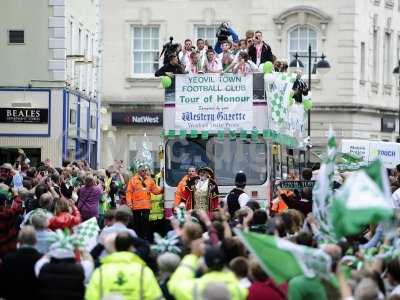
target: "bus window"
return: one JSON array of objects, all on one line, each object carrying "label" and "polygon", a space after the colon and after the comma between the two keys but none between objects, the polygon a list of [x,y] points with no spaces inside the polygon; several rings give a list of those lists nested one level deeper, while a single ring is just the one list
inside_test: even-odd
[{"label": "bus window", "polygon": [[200,139],[185,139],[183,140],[168,140],[166,147],[166,183],[170,186],[176,186],[179,182],[187,173],[187,169],[191,166],[197,167],[207,165],[211,165],[211,159],[207,154],[206,146],[208,141]]},{"label": "bus window", "polygon": [[261,139],[257,142],[243,140],[220,141],[214,138],[213,141],[215,144],[215,172],[217,179],[219,185],[226,186],[234,186],[234,180],[237,172],[242,171],[246,174],[247,180],[247,185],[260,185],[264,184],[267,178],[267,150],[265,141]]},{"label": "bus window", "polygon": [[237,140],[229,141],[225,140],[221,141],[213,137],[208,140],[195,139],[177,140],[169,140],[166,145],[166,183],[170,186],[176,186],[181,179],[186,173],[187,169],[191,166],[199,167],[207,165],[214,169],[218,185],[225,186],[234,186],[234,179],[237,172],[242,171],[247,175],[247,185],[260,185],[264,184],[267,178],[267,150],[265,141],[261,138],[258,142]]}]

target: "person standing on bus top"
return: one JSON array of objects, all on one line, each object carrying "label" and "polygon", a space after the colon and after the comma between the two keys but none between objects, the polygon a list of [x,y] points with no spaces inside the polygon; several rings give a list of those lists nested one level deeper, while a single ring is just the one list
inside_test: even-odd
[{"label": "person standing on bus top", "polygon": [[235,185],[236,187],[230,191],[230,193],[226,196],[225,201],[226,206],[228,211],[232,218],[234,216],[236,211],[245,206],[250,199],[250,197],[245,193],[244,189],[246,185],[246,174],[241,171],[236,174],[235,179]]},{"label": "person standing on bus top", "polygon": [[174,91],[175,87],[175,74],[185,74],[184,67],[184,66],[180,64],[177,55],[173,53],[168,58],[168,64],[167,64],[163,66],[155,72],[155,77],[166,76],[170,77],[172,79],[172,83],[170,89]]},{"label": "person standing on bus top", "polygon": [[201,167],[198,172],[199,176],[193,178],[189,180],[182,198],[186,203],[186,209],[189,210],[193,209],[196,210],[202,210],[210,213],[214,210],[218,208],[219,203],[218,198],[219,193],[217,183],[216,185],[214,173],[212,169],[208,167]]},{"label": "person standing on bus top", "polygon": [[257,66],[268,61],[273,62],[273,56],[271,48],[267,43],[263,41],[262,33],[259,30],[255,32],[255,37],[254,44],[249,47],[248,53],[251,59]]},{"label": "person standing on bus top", "polygon": [[132,209],[133,213],[133,221],[134,229],[141,238],[148,239],[149,237],[148,235],[149,231],[149,215],[151,207],[151,194],[156,195],[162,193],[162,189],[158,187],[155,182],[151,177],[147,175],[148,167],[141,163],[138,168],[138,174],[132,177],[128,183],[126,195],[127,201],[128,206]]},{"label": "person standing on bus top", "polygon": [[175,206],[178,206],[182,201],[183,200],[184,202],[183,196],[184,192],[189,180],[193,178],[197,177],[197,172],[195,167],[194,166],[190,166],[192,167],[189,167],[187,173],[181,180],[178,184],[177,187],[175,195]]}]

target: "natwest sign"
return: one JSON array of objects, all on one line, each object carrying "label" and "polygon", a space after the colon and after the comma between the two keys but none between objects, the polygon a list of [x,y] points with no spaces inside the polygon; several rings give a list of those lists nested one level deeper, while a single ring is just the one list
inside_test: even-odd
[{"label": "natwest sign", "polygon": [[162,126],[163,122],[163,116],[162,112],[112,112],[112,126],[125,125],[132,125],[153,126]]}]

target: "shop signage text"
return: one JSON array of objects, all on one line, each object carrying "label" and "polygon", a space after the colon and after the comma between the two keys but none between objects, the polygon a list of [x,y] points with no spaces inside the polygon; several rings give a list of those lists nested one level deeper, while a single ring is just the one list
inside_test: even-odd
[{"label": "shop signage text", "polygon": [[0,108],[0,122],[3,123],[48,123],[48,109],[28,108]]},{"label": "shop signage text", "polygon": [[342,140],[342,153],[349,153],[354,154],[362,158],[366,162],[370,162],[376,159],[380,159],[386,168],[393,168],[400,163],[400,144],[391,142],[385,142],[362,140]]},{"label": "shop signage text", "polygon": [[142,112],[112,112],[112,125],[116,126],[119,125],[131,125],[154,126],[162,126],[163,122],[163,116],[161,112],[148,112],[150,113]]}]

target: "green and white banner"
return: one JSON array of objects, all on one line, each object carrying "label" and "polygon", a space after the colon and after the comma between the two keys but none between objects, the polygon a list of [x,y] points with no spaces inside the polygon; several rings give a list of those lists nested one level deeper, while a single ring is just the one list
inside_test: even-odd
[{"label": "green and white banner", "polygon": [[391,194],[389,188],[388,178],[382,163],[378,159],[365,168],[351,175],[335,195],[331,207],[332,223],[336,236],[339,237],[358,234],[369,224],[377,224],[382,221],[390,219],[394,216],[394,206],[391,199]]},{"label": "green and white banner", "polygon": [[288,115],[289,99],[291,95],[293,84],[295,80],[295,75],[291,74],[281,73],[273,73],[265,75],[265,88],[268,101],[270,103],[271,113],[272,120],[278,124],[281,128],[288,120]]},{"label": "green and white banner", "polygon": [[230,130],[252,130],[253,124],[253,79],[252,75],[248,75],[244,76],[232,74],[203,74],[199,75],[176,75],[175,112],[175,129],[207,131]]},{"label": "green and white banner", "polygon": [[333,186],[335,171],[335,163],[337,152],[337,146],[333,130],[330,126],[327,147],[326,156],[322,163],[318,173],[318,177],[313,189],[313,213],[320,227],[320,233],[323,239],[329,242],[336,241],[333,235],[333,228],[331,216],[329,209],[333,196]]}]

